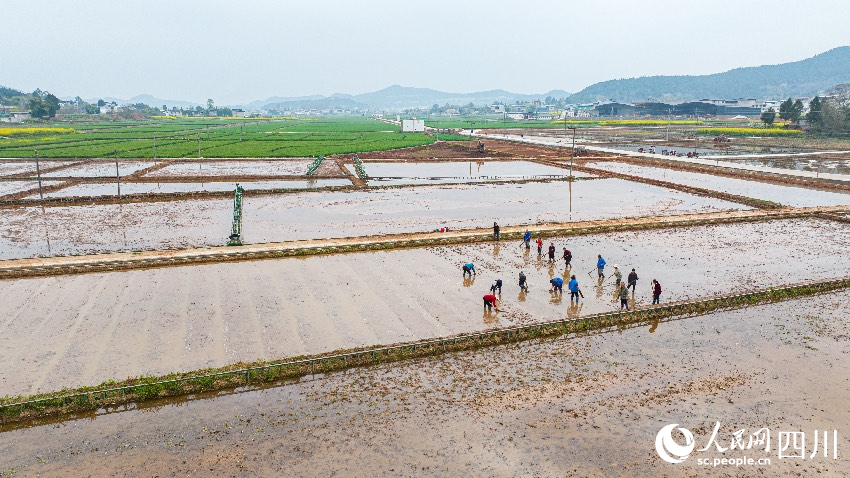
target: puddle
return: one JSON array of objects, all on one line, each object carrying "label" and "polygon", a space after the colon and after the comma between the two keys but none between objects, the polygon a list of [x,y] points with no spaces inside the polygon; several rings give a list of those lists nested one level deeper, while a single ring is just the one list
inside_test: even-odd
[{"label": "puddle", "polygon": [[[116,167],[115,162],[103,161],[67,168],[41,175],[44,177],[114,177],[116,174]],[[152,166],[157,163],[151,162],[128,162],[119,160],[118,169],[120,175],[125,176],[133,173],[139,170]]]},{"label": "puddle", "polygon": [[305,175],[313,160],[248,161],[238,161],[218,162],[206,160],[198,162],[187,162],[175,163],[148,174],[147,177],[168,176],[228,176],[251,175]]},{"label": "puddle", "polygon": [[596,163],[588,163],[589,167],[667,181],[685,185],[705,188],[759,199],[772,201],[789,206],[800,207],[843,205],[850,204],[850,194],[841,193],[778,185],[699,173],[694,173],[662,168],[635,165],[618,162],[600,162]]},{"label": "puddle", "polygon": [[[441,227],[459,228],[490,227],[494,219],[504,226],[521,224],[706,212],[747,208],[741,205],[644,184],[616,179],[599,179],[594,181],[438,186],[425,188],[338,192],[313,192],[244,198],[243,226],[245,241],[249,243],[431,231]],[[224,245],[231,230],[232,199],[211,199],[161,202],[40,208],[33,207],[8,209],[0,216],[0,259],[49,255],[63,255],[106,251],[215,245]]]},{"label": "puddle", "polygon": [[[121,182],[121,195],[209,191],[234,191],[236,182],[181,183],[129,183]],[[351,186],[352,184],[349,180],[341,179],[324,179],[322,180],[300,180],[241,182],[239,183],[245,190],[317,188],[333,186]],[[118,195],[117,184],[78,184],[44,195],[50,197]],[[36,195],[29,198],[39,198]]]},{"label": "puddle", "polygon": [[[662,283],[664,302],[846,275],[846,239],[850,225],[824,220],[789,220],[602,235],[551,240],[559,252],[566,246],[574,253],[573,268],[566,272],[562,263],[551,266],[515,242],[314,257],[6,281],[0,281],[0,317],[6,317],[0,340],[0,383],[7,394],[98,383],[109,378],[220,366],[238,361],[317,353],[341,348],[404,341],[594,313],[615,308],[613,279],[599,286],[594,274],[597,253],[604,255],[611,269],[617,263],[626,275],[634,266],[640,278],[634,299],[639,306],[651,302],[650,283],[653,277]],[[569,272],[577,276],[585,297],[578,307],[571,307],[568,293],[561,298],[548,293],[549,278]],[[496,278],[504,279],[500,314],[483,315],[481,298]],[[474,261],[478,273],[474,281],[462,279],[460,264]],[[521,295],[515,279],[521,269],[527,274],[530,291]]]}]

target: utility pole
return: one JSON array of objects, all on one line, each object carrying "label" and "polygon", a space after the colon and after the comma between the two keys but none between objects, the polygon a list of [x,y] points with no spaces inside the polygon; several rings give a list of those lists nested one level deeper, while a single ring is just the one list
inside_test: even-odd
[{"label": "utility pole", "polygon": [[117,154],[117,148],[114,153],[115,165],[116,169],[116,173],[117,187],[118,195],[119,201],[121,197],[120,180],[120,174],[118,161]]},{"label": "utility pole", "polygon": [[575,157],[575,143],[576,131],[577,127],[570,127],[572,128],[569,128],[573,130],[573,134],[572,151],[570,165],[570,181],[574,180],[573,179],[573,161]]},{"label": "utility pole", "polygon": [[154,135],[154,141],[153,146],[154,160],[158,159],[157,158],[157,152],[156,145],[157,137],[155,133]]},{"label": "utility pole", "polygon": [[42,182],[40,173],[40,169],[38,157],[37,150],[34,150],[35,160],[36,164],[37,174],[39,190],[40,199],[43,200]]},{"label": "utility pole", "polygon": [[198,159],[201,159],[201,141],[200,134],[199,132],[197,136],[198,146]]}]

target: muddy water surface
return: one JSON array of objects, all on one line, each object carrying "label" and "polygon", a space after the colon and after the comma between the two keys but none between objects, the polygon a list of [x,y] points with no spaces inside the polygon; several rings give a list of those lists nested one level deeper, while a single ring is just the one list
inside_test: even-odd
[{"label": "muddy water surface", "polygon": [[[268,389],[158,406],[0,433],[0,470],[13,470],[22,476],[187,476],[533,476],[810,476],[841,477],[850,474],[847,425],[850,421],[850,375],[843,373],[850,348],[850,325],[843,311],[850,295],[846,292],[577,338],[548,340],[342,372]],[[661,427],[674,423],[693,432],[697,450],[707,445],[716,422],[721,424],[717,441],[727,449],[736,430],[745,429],[744,439],[763,426],[771,429],[771,450],[695,451],[683,464],[665,464],[655,452],[654,439]],[[806,432],[806,459],[777,458],[778,433],[790,431]],[[741,458],[771,458],[771,466],[699,467],[696,458]],[[829,430],[828,439],[838,429],[838,459],[812,454],[815,430]]]},{"label": "muddy water surface", "polygon": [[[211,191],[234,191],[236,182],[179,183],[134,183],[122,182],[120,186],[122,195],[131,194],[165,193]],[[332,186],[348,186],[352,185],[351,181],[346,179],[323,179],[318,180],[266,181],[238,182],[245,190],[258,189],[284,189],[317,188]],[[46,194],[47,197],[91,196],[112,195],[118,195],[118,183],[112,184],[79,184]],[[37,194],[31,198],[37,198]]]},{"label": "muddy water surface", "polygon": [[[115,162],[105,161],[97,161],[92,163],[63,169],[42,175],[45,177],[107,177],[116,175],[116,167]],[[125,176],[133,173],[139,170],[152,166],[157,163],[151,162],[119,161],[118,166],[118,174]]]},{"label": "muddy water surface", "polygon": [[175,163],[148,174],[148,176],[192,176],[196,175],[213,176],[264,175],[305,175],[312,160],[297,160],[263,161],[241,161],[219,162],[204,160],[197,162],[187,162]]},{"label": "muddy water surface", "polygon": [[[445,177],[513,176],[518,177],[529,176],[555,175],[560,176],[567,175],[568,171],[564,169],[527,161],[498,161],[458,162],[409,163],[364,162],[364,167],[369,177],[395,177],[418,178]],[[346,165],[352,174],[357,174],[353,165]]]},{"label": "muddy water surface", "polygon": [[[0,184],[0,196],[17,193],[38,188],[38,181],[2,181]],[[55,185],[60,183],[62,181],[46,181],[42,180],[42,187],[46,188],[46,187]],[[37,193],[35,197],[38,197]]]},{"label": "muddy water surface", "polygon": [[587,163],[590,167],[666,181],[680,184],[711,189],[744,196],[777,202],[781,204],[797,207],[825,206],[850,204],[850,194],[784,186],[699,173],[694,173],[654,167],[640,166],[618,162],[601,162],[597,163]]},{"label": "muddy water surface", "polygon": [[[536,183],[441,186],[347,192],[315,192],[244,198],[243,227],[245,241],[249,243],[430,231],[445,226],[456,229],[491,226],[494,220],[505,226],[518,224],[706,212],[747,208],[741,205],[617,179],[570,182],[559,181]],[[4,209],[0,217],[0,259],[106,251],[214,245],[224,245],[231,230],[232,198],[115,205]]]},{"label": "muddy water surface", "polygon": [[[562,262],[551,266],[517,242],[291,259],[9,281],[0,281],[0,373],[0,395],[55,389],[64,386],[93,385],[112,378],[183,371],[261,358],[270,359],[364,345],[384,344],[593,313],[616,308],[612,279],[600,284],[595,275],[596,255],[603,254],[611,267],[618,263],[625,274],[636,267],[639,280],[630,305],[646,305],[650,300],[650,282],[654,277],[662,283],[664,302],[845,275],[849,264],[846,257],[847,224],[817,220],[785,221],[614,234],[553,240],[558,250],[569,246],[575,257],[572,269],[566,272]],[[567,292],[564,296],[549,294],[549,278],[567,273],[577,274],[585,299],[572,305]],[[486,314],[481,299],[497,278],[503,279],[501,313]],[[461,277],[461,263],[474,262],[479,274],[472,280]],[[515,282],[520,269],[529,276],[530,292],[522,294]]]}]

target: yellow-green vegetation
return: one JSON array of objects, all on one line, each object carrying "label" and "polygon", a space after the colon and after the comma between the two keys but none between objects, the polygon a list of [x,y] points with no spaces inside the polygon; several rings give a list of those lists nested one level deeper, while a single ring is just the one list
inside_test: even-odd
[{"label": "yellow-green vegetation", "polygon": [[717,128],[702,128],[697,130],[697,134],[716,135],[745,136],[768,136],[779,137],[798,136],[804,133],[802,130],[793,129],[773,128],[743,127],[721,127]]},{"label": "yellow-green vegetation", "polygon": [[72,128],[52,127],[5,127],[0,129],[0,136],[36,135],[47,134],[58,134],[73,133],[76,131]]},{"label": "yellow-green vegetation", "polygon": [[[431,144],[435,139],[423,133],[402,133],[396,126],[363,117],[348,116],[301,119],[284,118],[254,119],[220,117],[214,118],[193,118],[155,119],[151,121],[101,121],[90,123],[75,123],[74,127],[6,128],[0,129],[0,137],[6,138],[0,142],[0,157],[34,157],[37,153],[39,157],[60,158],[95,158],[99,157],[150,158],[154,156],[161,158],[201,157],[208,158],[254,157],[301,157],[385,150]],[[8,130],[14,135],[3,135]]]}]

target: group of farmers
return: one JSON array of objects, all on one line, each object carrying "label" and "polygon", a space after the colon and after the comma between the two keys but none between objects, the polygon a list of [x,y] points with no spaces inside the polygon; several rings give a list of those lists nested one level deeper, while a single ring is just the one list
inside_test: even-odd
[{"label": "group of farmers", "polygon": [[[620,298],[620,309],[629,310],[629,287],[633,296],[634,295],[639,278],[634,267],[624,280],[618,265],[614,264],[613,273],[615,280],[615,296]],[[490,292],[483,297],[485,311],[499,310],[498,305],[502,287],[502,279],[496,279],[490,287]],[[567,284],[570,295],[570,303],[577,303],[584,297],[574,273]],[[600,286],[605,279],[605,268],[607,263],[600,253],[597,257],[596,270]],[[563,294],[564,279],[557,276],[551,279],[549,292],[555,294]],[[653,305],[660,303],[661,285],[657,280],[653,279],[651,284],[652,288]],[[519,274],[518,284],[522,292],[528,292],[529,288],[527,276],[522,270]],[[477,274],[473,263],[466,263],[462,267],[464,277],[472,277]],[[571,270],[572,253],[564,246],[562,256],[567,270]],[[553,242],[549,244],[548,251],[548,261],[553,264],[555,263],[556,248]],[[523,236],[523,244],[528,251],[531,247],[532,235],[527,229]],[[536,243],[538,256],[543,257],[543,240],[538,237]],[[500,240],[500,226],[494,222],[493,231],[494,240]]]}]

